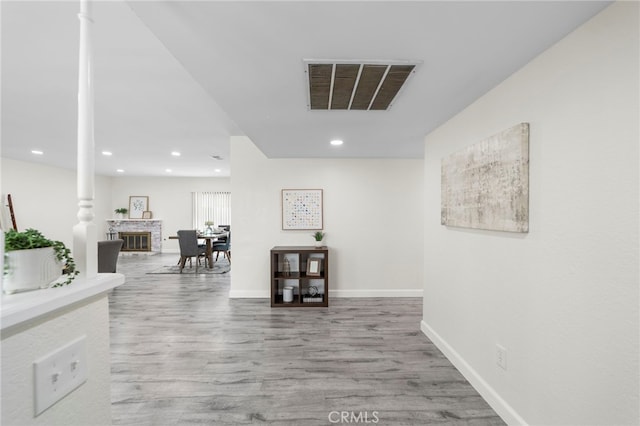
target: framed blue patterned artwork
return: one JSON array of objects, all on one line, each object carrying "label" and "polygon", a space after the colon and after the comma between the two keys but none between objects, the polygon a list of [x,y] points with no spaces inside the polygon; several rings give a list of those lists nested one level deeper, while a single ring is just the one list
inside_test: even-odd
[{"label": "framed blue patterned artwork", "polygon": [[282,230],[323,230],[323,189],[282,189]]}]

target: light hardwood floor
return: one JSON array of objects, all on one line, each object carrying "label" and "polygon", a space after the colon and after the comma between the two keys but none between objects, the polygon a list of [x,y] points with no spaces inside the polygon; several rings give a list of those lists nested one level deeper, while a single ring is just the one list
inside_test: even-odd
[{"label": "light hardwood floor", "polygon": [[419,298],[331,298],[329,308],[271,309],[267,299],[228,299],[230,275],[153,275],[146,272],[177,262],[177,255],[121,257],[117,271],[126,274],[127,282],[110,295],[113,425],[227,425],[244,424],[307,425],[359,424],[400,425],[500,425],[504,423],[463,377],[419,329],[423,304]]}]

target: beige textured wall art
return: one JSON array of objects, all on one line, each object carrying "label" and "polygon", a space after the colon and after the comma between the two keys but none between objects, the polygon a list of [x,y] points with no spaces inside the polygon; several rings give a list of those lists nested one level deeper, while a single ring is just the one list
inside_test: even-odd
[{"label": "beige textured wall art", "polygon": [[441,168],[441,224],[448,226],[515,232],[528,232],[529,210],[529,123],[520,123],[467,148],[442,159]]}]

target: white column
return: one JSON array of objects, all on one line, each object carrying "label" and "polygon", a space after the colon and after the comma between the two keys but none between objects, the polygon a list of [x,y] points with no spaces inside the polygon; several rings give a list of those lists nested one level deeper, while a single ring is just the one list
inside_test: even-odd
[{"label": "white column", "polygon": [[97,236],[96,227],[93,222],[94,216],[93,208],[94,192],[94,153],[95,149],[94,136],[93,73],[91,35],[92,20],[89,0],[80,0],[81,11],[78,15],[80,22],[79,81],[78,102],[77,177],[77,190],[79,210],[77,216],[80,222],[73,227],[73,254],[81,278],[94,278],[97,274]]}]

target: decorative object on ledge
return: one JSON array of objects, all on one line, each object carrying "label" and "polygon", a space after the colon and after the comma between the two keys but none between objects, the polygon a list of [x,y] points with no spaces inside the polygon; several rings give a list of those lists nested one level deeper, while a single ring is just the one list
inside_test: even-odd
[{"label": "decorative object on ledge", "polygon": [[294,287],[290,286],[286,286],[283,290],[283,303],[292,303],[293,301]]},{"label": "decorative object on ledge", "polygon": [[282,275],[283,277],[287,277],[291,276],[291,265],[289,259],[288,259],[285,257],[283,261],[282,270]]},{"label": "decorative object on ledge", "polygon": [[142,219],[144,211],[149,211],[149,196],[129,196],[129,219]]},{"label": "decorative object on ledge", "polygon": [[[78,274],[74,260],[69,249],[61,241],[53,241],[46,238],[38,231],[34,229],[28,229],[22,233],[11,229],[5,233],[5,265],[3,285],[3,291],[8,294],[23,291],[50,287],[57,287],[69,284]],[[63,281],[59,281],[62,274],[68,276]]]},{"label": "decorative object on ledge", "polygon": [[213,230],[214,222],[212,221],[206,221],[205,223],[205,227],[206,227],[204,231],[204,235],[210,236],[214,234],[214,228]]},{"label": "decorative object on ledge", "polygon": [[124,215],[128,213],[128,209],[126,208],[118,208],[113,211],[116,213],[116,219],[120,219],[120,220],[124,219]]},{"label": "decorative object on ledge", "polygon": [[319,294],[319,290],[316,286],[310,285],[308,288],[308,293],[305,295],[303,295],[303,303],[320,303],[323,301],[322,296],[323,295]]},{"label": "decorative object on ledge", "polygon": [[109,227],[107,232],[106,235],[107,240],[114,240],[115,238],[118,234],[113,227]]},{"label": "decorative object on ledge", "polygon": [[282,230],[323,230],[323,189],[282,189],[281,197],[282,199]]},{"label": "decorative object on ledge", "polygon": [[441,224],[448,226],[527,233],[528,229],[529,215],[529,123],[521,123],[441,160]]},{"label": "decorative object on ledge", "polygon": [[7,230],[11,229],[18,230],[13,205],[12,197],[11,194],[2,194],[0,198],[1,198],[0,214],[0,229]]},{"label": "decorative object on ledge", "polygon": [[323,245],[323,239],[325,235],[326,234],[321,231],[317,231],[313,234],[312,235],[315,241],[315,247],[322,247]]},{"label": "decorative object on ledge", "polygon": [[152,212],[150,211],[144,211],[142,215],[142,219],[151,219],[152,217]]}]

